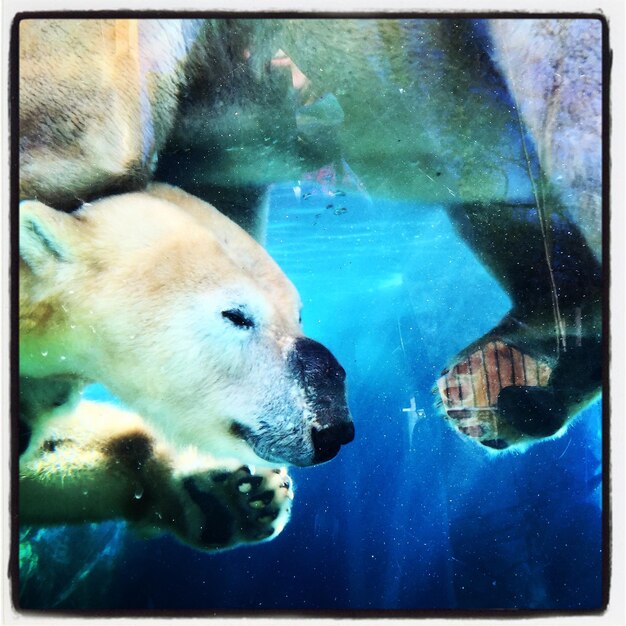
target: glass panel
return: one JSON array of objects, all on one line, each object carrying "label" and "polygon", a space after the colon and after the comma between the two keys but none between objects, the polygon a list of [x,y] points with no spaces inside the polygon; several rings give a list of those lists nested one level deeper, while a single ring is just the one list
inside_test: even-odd
[{"label": "glass panel", "polygon": [[[532,609],[585,611],[603,607],[603,436],[602,125],[602,21],[592,16],[578,19],[370,19],[242,20],[26,19],[19,22],[20,254],[20,445],[19,608],[32,610],[351,610]],[[269,257],[249,236],[200,201],[210,202],[264,244]],[[201,200],[165,188],[145,187],[151,180],[177,186]]]}]

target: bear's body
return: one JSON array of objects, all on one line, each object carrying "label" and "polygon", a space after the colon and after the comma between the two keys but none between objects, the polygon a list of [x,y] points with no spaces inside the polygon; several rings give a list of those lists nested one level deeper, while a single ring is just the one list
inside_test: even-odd
[{"label": "bear's body", "polygon": [[[372,195],[446,204],[458,231],[510,294],[514,307],[502,324],[460,353],[439,383],[447,419],[460,432],[494,449],[523,445],[562,431],[580,406],[600,390],[602,356],[599,216],[601,204],[601,22],[597,20],[328,20],[324,19],[98,20],[25,20],[20,23],[20,195],[68,212],[102,196],[144,190],[150,180],[173,184],[216,206],[259,240],[264,239],[264,194],[269,183],[292,179],[330,162],[340,171],[346,160]],[[76,286],[62,276],[68,260],[43,229],[26,229],[62,273],[48,276],[55,308],[36,300],[43,281],[36,273],[20,280],[29,295],[23,302],[22,360],[32,384],[23,386],[23,417],[33,425],[56,415],[55,402],[70,402],[75,377],[100,378],[162,429],[168,444],[193,444],[240,458],[305,464],[336,450],[335,443],[297,433],[295,438],[266,439],[254,433],[272,430],[258,412],[264,378],[285,382],[279,368],[263,377],[256,371],[243,383],[240,370],[215,365],[209,380],[225,377],[232,382],[221,398],[196,399],[207,377],[193,366],[199,343],[210,338],[200,327],[185,335],[192,318],[177,313],[180,294],[198,279],[225,286],[234,266],[249,253],[249,242],[209,277],[203,261],[197,273],[188,268],[206,243],[194,228],[165,264],[155,262],[150,247],[131,248],[140,238],[169,231],[168,212],[145,210],[140,229],[129,228],[123,202],[103,200],[111,214],[98,259],[89,259]],[[297,345],[296,297],[280,277],[278,287],[278,327]],[[278,271],[267,258],[247,269],[244,282],[258,299],[249,306],[273,309],[267,290],[258,287]],[[40,337],[41,330],[72,323],[62,307],[82,310],[81,328],[53,344]],[[206,401],[222,416],[206,442],[197,426]],[[231,414],[244,389],[251,423],[239,424]],[[234,305],[226,310],[242,334],[251,325],[246,313]],[[293,358],[286,368],[305,380],[315,373],[302,359]],[[83,211],[85,245],[102,241],[90,232],[90,210]],[[126,297],[142,304],[136,317],[120,315]],[[217,348],[226,359],[239,359],[237,341]],[[100,289],[112,285],[130,288],[103,302]],[[209,248],[232,231],[229,223],[221,221]],[[515,362],[534,364],[538,374],[515,374]],[[137,332],[154,321],[170,323],[152,329],[146,344]],[[60,214],[50,222],[63,233],[73,218]],[[185,329],[177,350],[154,336],[175,336]],[[50,439],[39,431],[25,458],[29,468],[37,443]],[[514,374],[507,377],[494,365],[491,349]],[[494,393],[461,397],[475,383]],[[104,266],[113,280],[86,281]],[[309,345],[308,353],[339,369]],[[168,196],[183,197],[170,188],[159,188]],[[477,358],[487,377],[477,379]],[[93,338],[102,340],[94,359]],[[286,348],[275,340],[272,353]],[[348,423],[340,407],[338,422]]]},{"label": "bear's body", "polygon": [[490,204],[534,201],[527,158],[520,140],[521,123],[528,132],[528,153],[536,153],[561,205],[574,217],[596,257],[600,259],[602,22],[594,19],[463,20],[445,19],[297,20],[253,19],[223,20],[26,20],[20,23],[20,197],[36,198],[56,208],[70,209],[108,193],[138,189],[154,178],[178,186],[211,203],[250,231],[262,234],[263,214],[254,218],[268,184],[293,179],[333,161],[338,170],[344,158],[373,195],[425,202]]}]

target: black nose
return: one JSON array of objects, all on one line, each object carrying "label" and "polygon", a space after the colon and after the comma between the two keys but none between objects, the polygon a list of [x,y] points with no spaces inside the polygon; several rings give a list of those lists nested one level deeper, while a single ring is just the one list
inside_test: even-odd
[{"label": "black nose", "polygon": [[313,463],[321,463],[332,459],[339,451],[341,446],[352,441],[354,437],[354,428],[346,401],[345,390],[346,373],[332,353],[321,344],[309,338],[301,337],[296,340],[292,353],[292,366],[305,392],[308,406],[314,417],[315,426],[311,430],[311,440],[314,448]]},{"label": "black nose", "polygon": [[352,422],[342,422],[320,430],[316,428],[312,428],[312,439],[315,451],[314,463],[321,463],[329,460],[335,457],[339,451],[341,446],[351,442],[354,438],[355,430]]},{"label": "black nose", "polygon": [[294,345],[293,352],[297,366],[303,378],[310,384],[323,384],[336,383],[340,384],[344,383],[346,376],[346,372],[333,355],[327,348],[318,342],[305,337],[302,337],[297,339]]}]

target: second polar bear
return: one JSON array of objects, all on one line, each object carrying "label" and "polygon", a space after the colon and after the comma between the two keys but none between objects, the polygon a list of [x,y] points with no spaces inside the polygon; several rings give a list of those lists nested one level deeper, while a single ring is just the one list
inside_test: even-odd
[{"label": "second polar bear", "polygon": [[[55,480],[84,487],[85,480],[104,491],[113,487],[109,507],[77,498],[75,516],[82,519],[133,518],[126,512],[138,484],[145,490],[143,476],[151,474],[150,484],[171,483],[181,466],[190,475],[200,471],[217,472],[220,482],[182,483],[174,488],[208,515],[192,533],[191,543],[204,544],[197,536],[212,526],[211,511],[231,511],[240,527],[259,508],[265,524],[276,524],[288,500],[288,484],[282,471],[264,470],[254,476],[236,474],[241,463],[274,467],[287,464],[304,466],[326,461],[353,438],[354,431],[345,396],[345,372],[326,347],[301,335],[298,293],[260,245],[211,206],[173,187],[153,184],[147,191],[110,197],[66,215],[35,201],[23,202],[20,209],[20,413],[33,434],[21,464],[23,521],[54,521]],[[85,381],[100,381],[142,418],[113,409],[104,417],[73,398]],[[275,526],[258,528],[258,523],[243,539],[252,540],[274,533]],[[113,464],[117,476],[107,488],[105,468]],[[231,545],[233,534],[226,541],[204,541],[213,548]]]}]

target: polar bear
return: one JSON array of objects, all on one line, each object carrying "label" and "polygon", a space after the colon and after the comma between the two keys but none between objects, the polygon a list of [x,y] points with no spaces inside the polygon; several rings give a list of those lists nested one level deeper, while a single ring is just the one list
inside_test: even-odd
[{"label": "polar bear", "polygon": [[[20,414],[33,433],[20,462],[20,521],[44,523],[121,518],[173,531],[190,544],[216,549],[275,536],[286,522],[292,492],[283,464],[305,466],[330,460],[355,434],[345,395],[345,372],[327,348],[301,334],[299,318],[300,301],[296,290],[260,245],[213,207],[176,188],[155,183],[142,192],[110,196],[65,215],[35,200],[20,203]],[[100,381],[133,412],[80,400],[79,391],[86,381]],[[264,467],[253,472],[246,465]]]},{"label": "polar bear", "polygon": [[[266,187],[331,163],[338,173],[347,162],[373,196],[445,205],[454,227],[512,298],[512,312],[490,332],[457,355],[439,383],[446,419],[457,432],[495,451],[520,446],[563,432],[579,408],[601,391],[604,353],[602,282],[602,57],[608,52],[605,21],[591,14],[577,19],[324,19],[25,19],[18,23],[20,59],[20,194],[67,212],[102,195],[143,189],[150,180],[170,183],[209,202],[263,241]],[[550,374],[527,375],[514,367],[525,360]],[[466,393],[478,383],[481,393]]]}]

